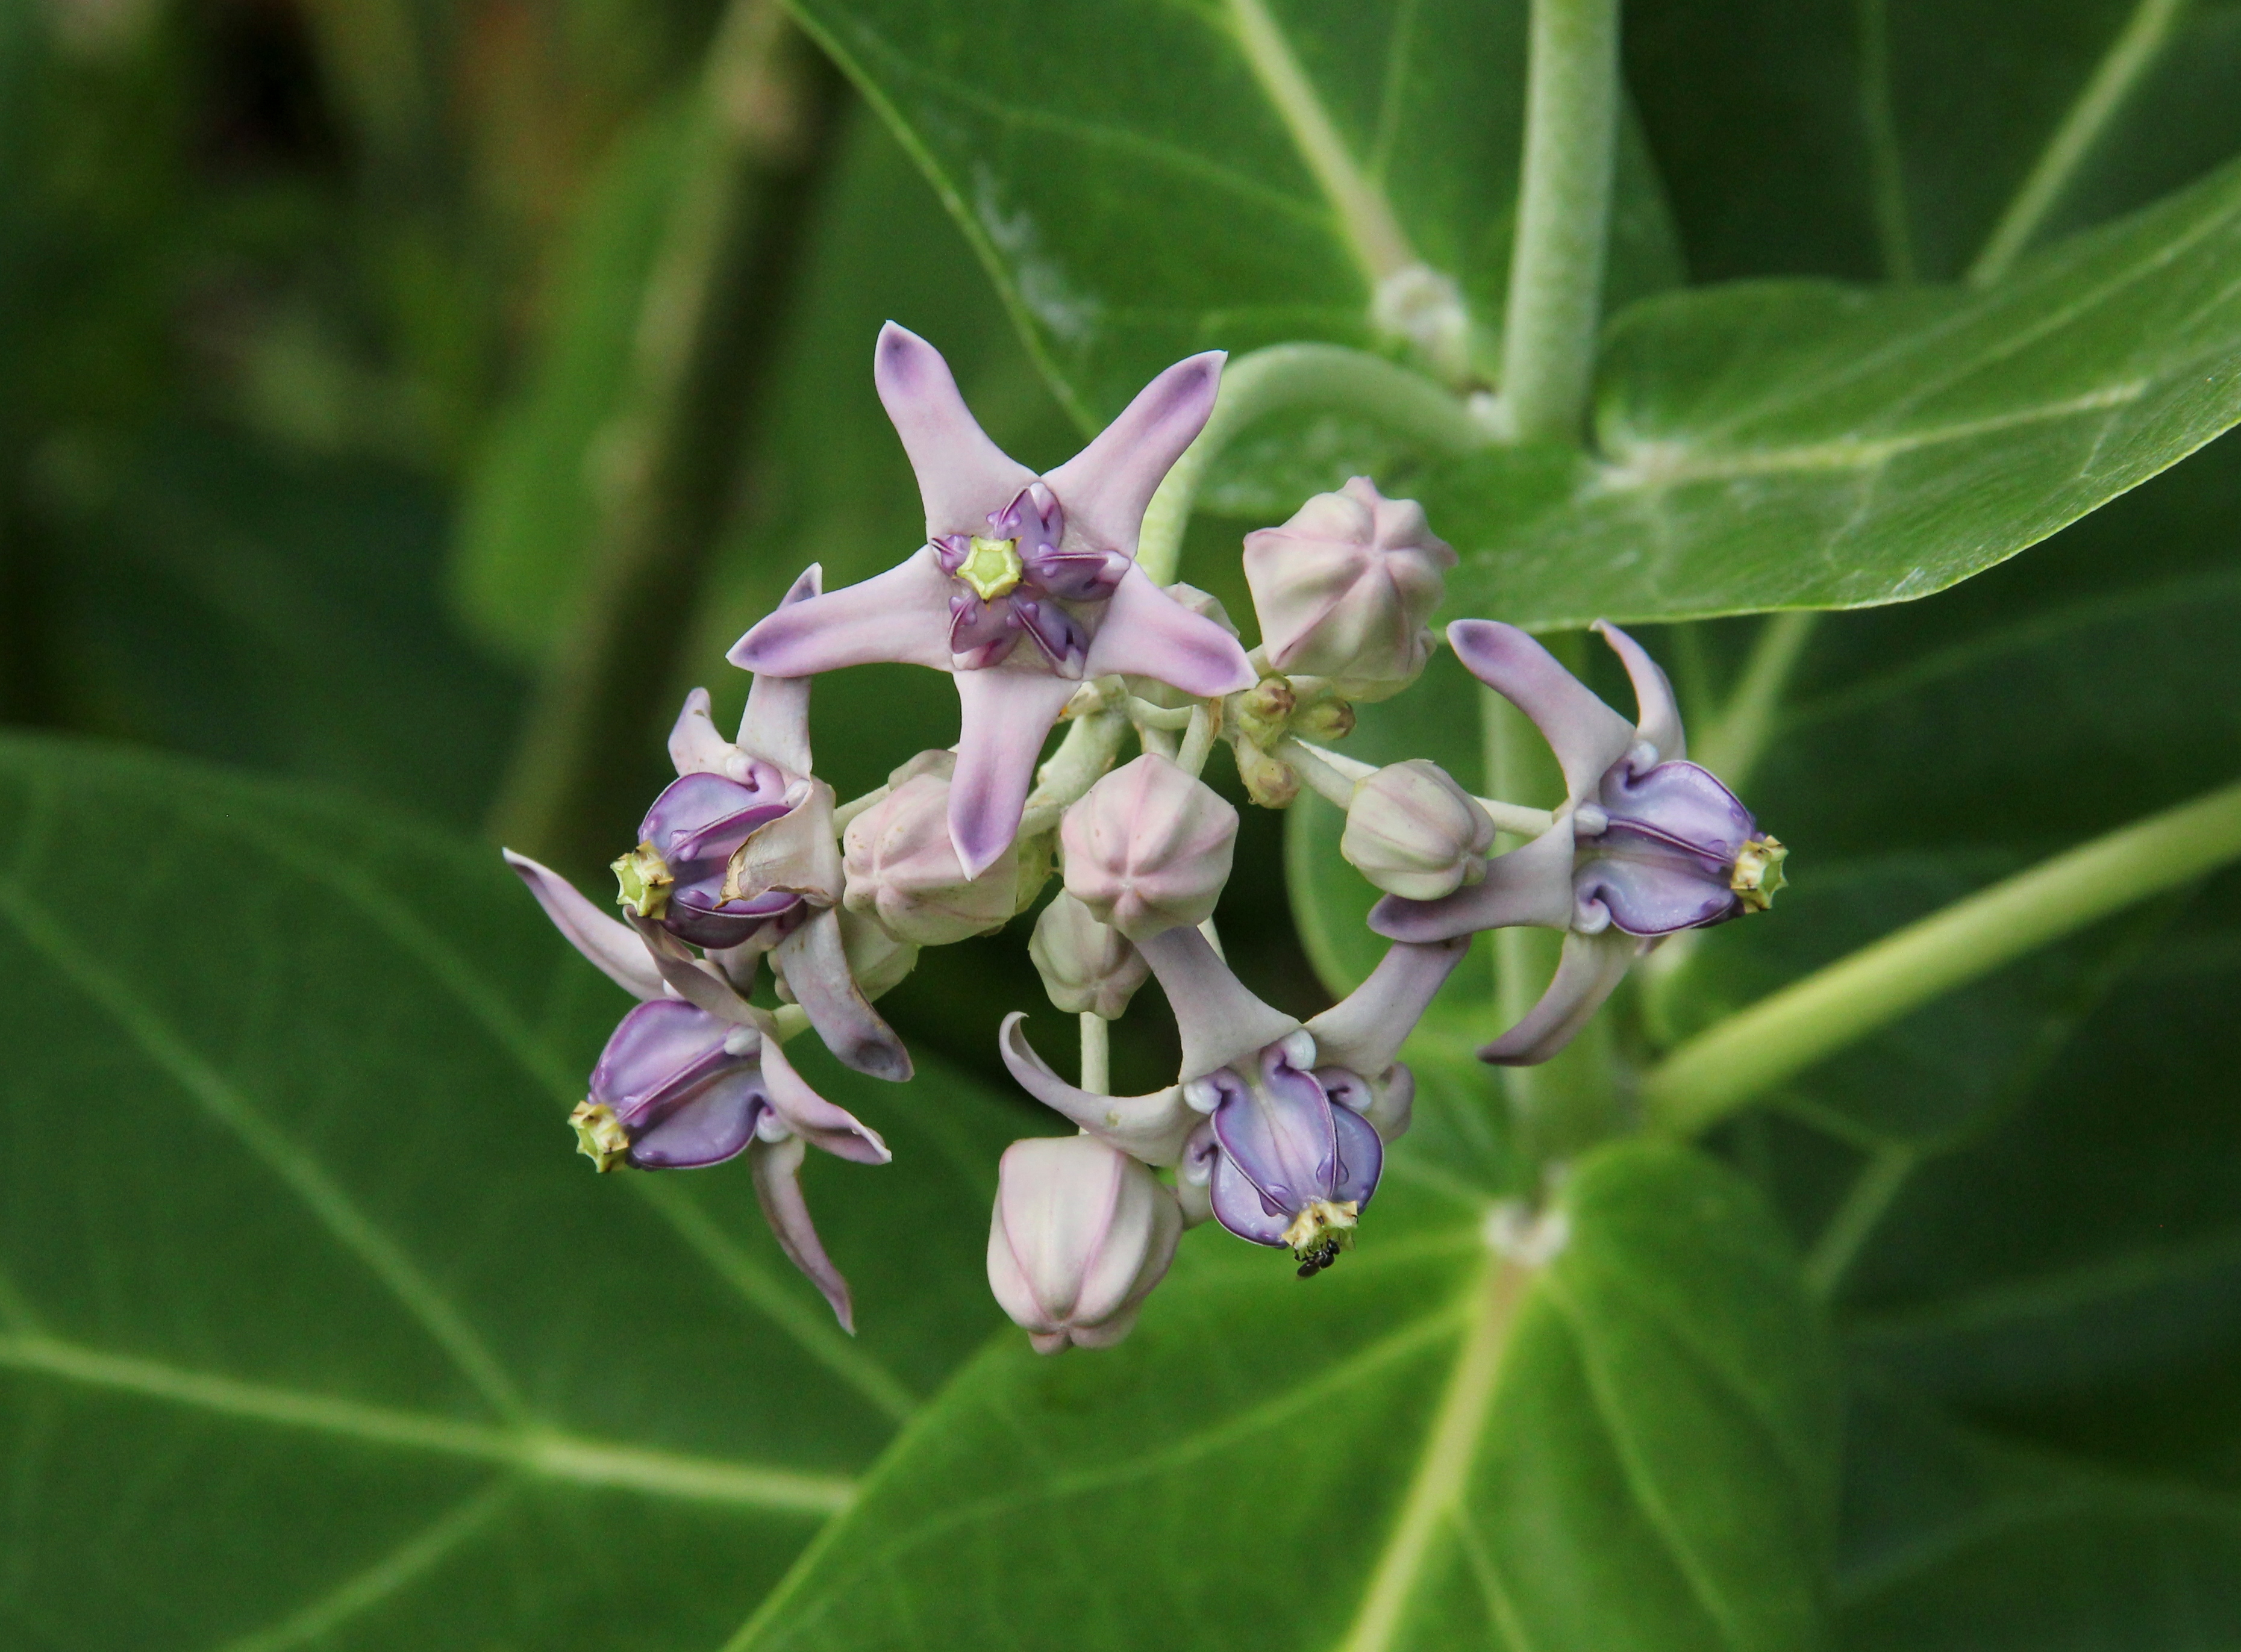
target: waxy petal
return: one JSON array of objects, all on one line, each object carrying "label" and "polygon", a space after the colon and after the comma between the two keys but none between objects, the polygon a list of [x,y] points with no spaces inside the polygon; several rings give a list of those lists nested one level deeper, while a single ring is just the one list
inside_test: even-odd
[{"label": "waxy petal", "polygon": [[732,1160],[748,1147],[765,1105],[760,1075],[750,1066],[722,1076],[634,1138],[628,1154],[630,1164],[644,1169],[681,1169],[706,1167]]},{"label": "waxy petal", "polygon": [[1635,739],[1652,745],[1662,762],[1682,759],[1686,756],[1684,732],[1676,699],[1668,675],[1639,644],[1613,625],[1599,619],[1591,629],[1601,634],[1622,661],[1636,695],[1638,707]]},{"label": "waxy petal", "polygon": [[1648,833],[1636,832],[1616,822],[1595,842],[1597,852],[1575,876],[1575,898],[1582,905],[1600,900],[1618,928],[1632,935],[1653,937],[1715,923],[1738,914],[1742,902],[1730,886],[1731,865]]},{"label": "waxy petal", "polygon": [[1381,1179],[1384,1146],[1381,1136],[1368,1118],[1343,1106],[1331,1107],[1338,1160],[1329,1197],[1338,1202],[1352,1201],[1366,1209]]},{"label": "waxy petal", "polygon": [[[794,776],[806,776],[813,771],[808,719],[811,685],[807,677],[758,672],[751,687],[735,742],[739,751],[773,764]],[[799,577],[779,604],[779,612],[821,595],[821,565],[813,565]]]},{"label": "waxy petal", "polygon": [[1316,1045],[1318,1063],[1347,1068],[1373,1080],[1391,1066],[1400,1048],[1435,996],[1469,949],[1468,935],[1428,944],[1395,943],[1369,976],[1343,1000],[1305,1023]]},{"label": "waxy petal", "polygon": [[[1615,823],[1632,824],[1720,861],[1731,863],[1756,830],[1755,818],[1727,786],[1706,769],[1683,761],[1665,761],[1637,774],[1629,766],[1616,769],[1606,777],[1596,796]],[[1590,841],[1582,846],[1592,851],[1597,845]]]},{"label": "waxy petal", "polygon": [[1515,1026],[1478,1053],[1480,1059],[1498,1065],[1532,1065],[1550,1059],[1571,1040],[1616,987],[1642,947],[1640,940],[1613,928],[1593,937],[1575,931],[1565,935],[1557,971],[1539,1002]]},{"label": "waxy petal", "polygon": [[1555,752],[1564,774],[1569,799],[1575,803],[1590,795],[1602,777],[1636,742],[1635,728],[1594,694],[1526,632],[1510,625],[1481,619],[1463,619],[1448,625],[1448,637],[1459,659],[1475,677],[1511,700],[1535,723]]},{"label": "waxy petal", "polygon": [[1181,1086],[1136,1097],[1112,1097],[1089,1093],[1060,1077],[1027,1040],[1023,1029],[1024,1013],[1014,1012],[1006,1018],[1000,1034],[1000,1051],[1011,1074],[1029,1094],[1094,1135],[1145,1163],[1159,1166],[1176,1163],[1186,1142],[1202,1119],[1183,1101]]},{"label": "waxy petal", "polygon": [[738,755],[738,748],[721,736],[712,723],[709,691],[699,686],[690,691],[668,739],[667,750],[679,777],[698,773],[728,774],[730,760]]},{"label": "waxy petal", "polygon": [[1177,1020],[1183,1050],[1181,1076],[1184,1082],[1234,1065],[1299,1029],[1300,1022],[1262,1002],[1239,981],[1197,928],[1187,927],[1166,931],[1140,944],[1140,949],[1157,976]]},{"label": "waxy petal", "polygon": [[781,678],[803,678],[851,665],[882,662],[912,663],[947,671],[951,665],[948,601],[955,583],[940,568],[932,547],[924,546],[899,565],[860,583],[779,607],[749,630],[726,656],[732,665]]},{"label": "waxy petal", "polygon": [[793,929],[776,950],[776,960],[788,987],[827,1048],[846,1065],[860,1072],[893,1081],[907,1081],[913,1073],[906,1048],[859,989],[846,957],[838,912],[827,907],[815,912]]},{"label": "waxy petal", "polygon": [[1116,586],[1089,649],[1084,675],[1090,679],[1114,674],[1149,677],[1195,697],[1214,698],[1250,688],[1257,679],[1237,638],[1216,622],[1189,611],[1133,564]]},{"label": "waxy petal", "polygon": [[693,956],[676,936],[656,921],[633,916],[631,921],[670,993],[706,1013],[729,1024],[764,1031],[766,1018],[746,1002],[716,966]]},{"label": "waxy petal", "polygon": [[1315,1200],[1331,1197],[1339,1152],[1333,1109],[1320,1083],[1309,1073],[1292,1067],[1275,1058],[1263,1060],[1261,1084],[1230,1094],[1213,1114],[1214,1133],[1226,1157],[1274,1204],[1295,1214]]},{"label": "waxy petal", "polygon": [[1489,861],[1482,881],[1433,901],[1418,902],[1388,895],[1374,906],[1367,921],[1373,932],[1401,942],[1431,942],[1515,925],[1569,928],[1574,913],[1572,869],[1575,846],[1573,819],[1566,815],[1539,837]]},{"label": "waxy petal", "polygon": [[638,1006],[622,1019],[600,1053],[590,1080],[591,1099],[609,1107],[625,1127],[633,1132],[650,1127],[727,1069],[742,1068],[748,1058],[728,1049],[728,1025],[688,1003],[663,998]]},{"label": "waxy petal", "polygon": [[875,347],[874,379],[880,398],[902,442],[918,480],[926,514],[927,536],[987,533],[988,515],[1000,511],[1036,478],[1032,471],[1004,453],[985,433],[966,405],[944,358],[925,340],[890,320],[882,329]]},{"label": "waxy petal", "polygon": [[1078,685],[1071,680],[1039,672],[999,670],[959,672],[955,678],[960,705],[960,736],[947,806],[952,843],[967,877],[977,877],[998,859],[1014,839],[1046,736]]},{"label": "waxy petal", "polygon": [[1211,351],[1186,359],[1161,372],[1084,450],[1047,475],[1046,481],[1065,510],[1069,534],[1134,557],[1145,510],[1164,477],[1203,428],[1215,405],[1225,354]]},{"label": "waxy petal", "polygon": [[1217,1155],[1210,1182],[1210,1202],[1214,1217],[1230,1233],[1250,1242],[1272,1247],[1281,1246],[1294,1217],[1281,1207],[1271,1209],[1271,1203],[1226,1154]]},{"label": "waxy petal", "polygon": [[848,1284],[826,1254],[817,1234],[799,1186],[798,1174],[805,1156],[804,1144],[797,1138],[773,1143],[756,1140],[749,1155],[759,1201],[765,1218],[790,1261],[821,1291],[843,1328],[853,1335],[853,1312]]},{"label": "waxy petal", "polygon": [[557,873],[507,848],[502,852],[508,865],[518,874],[553,924],[581,954],[625,990],[643,1000],[664,997],[662,979],[643,943],[629,926],[596,906]]},{"label": "waxy petal", "polygon": [[775,1035],[766,1029],[759,1056],[762,1076],[771,1107],[792,1131],[829,1154],[861,1164],[885,1164],[893,1156],[878,1133],[815,1092],[791,1065]]},{"label": "waxy petal", "polygon": [[842,897],[846,881],[840,852],[832,824],[835,802],[832,788],[824,780],[808,780],[806,795],[786,814],[762,826],[746,839],[739,857],[737,886],[742,897],[752,901],[769,892],[788,892],[821,907],[837,905]]}]

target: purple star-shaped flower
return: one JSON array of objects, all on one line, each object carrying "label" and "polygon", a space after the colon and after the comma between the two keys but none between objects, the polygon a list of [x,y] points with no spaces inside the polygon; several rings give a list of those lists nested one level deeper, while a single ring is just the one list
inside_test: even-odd
[{"label": "purple star-shaped flower", "polygon": [[1516,924],[1555,927],[1567,931],[1556,973],[1541,1000],[1517,1025],[1479,1053],[1483,1060],[1507,1066],[1537,1063],[1559,1051],[1609,995],[1636,959],[1664,936],[1765,908],[1782,883],[1783,845],[1759,831],[1753,815],[1714,774],[1685,759],[1685,736],[1669,679],[1634,639],[1604,622],[1595,627],[1624,663],[1639,702],[1634,723],[1609,707],[1524,631],[1497,622],[1467,619],[1448,628],[1456,655],[1475,676],[1523,710],[1550,744],[1565,777],[1568,796],[1549,831],[1489,862],[1483,881],[1430,901],[1386,896],[1370,913],[1371,928],[1397,940],[1427,942]]},{"label": "purple star-shaped flower", "polygon": [[900,565],[862,583],[780,608],[749,631],[727,656],[738,666],[792,679],[875,661],[915,663],[953,673],[960,699],[961,727],[949,816],[953,841],[968,876],[987,869],[1014,837],[1044,737],[1080,680],[1111,674],[1150,677],[1195,696],[1214,697],[1249,688],[1255,677],[1234,637],[1167,596],[1134,562],[1143,513],[1161,480],[1202,427],[1214,403],[1223,356],[1214,351],[1190,358],[1161,373],[1083,451],[1042,478],[1002,452],[976,424],[940,354],[913,333],[889,322],[875,348],[875,384],[918,476],[929,541]]}]

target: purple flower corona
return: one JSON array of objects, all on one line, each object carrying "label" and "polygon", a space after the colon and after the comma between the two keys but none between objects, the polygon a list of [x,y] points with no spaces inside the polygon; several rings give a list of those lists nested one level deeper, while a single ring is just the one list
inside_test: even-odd
[{"label": "purple flower corona", "polygon": [[1606,706],[1528,634],[1514,626],[1475,619],[1452,624],[1448,638],[1469,671],[1523,710],[1550,744],[1565,777],[1568,795],[1547,832],[1488,863],[1483,880],[1434,901],[1387,896],[1371,913],[1371,928],[1395,940],[1423,942],[1520,923],[1568,931],[1557,972],[1545,994],[1523,1020],[1479,1053],[1496,1064],[1533,1064],[1555,1053],[1582,1027],[1641,953],[1663,936],[1766,908],[1783,884],[1785,849],[1710,772],[1685,760],[1685,734],[1665,675],[1633,639],[1607,623],[1595,626],[1624,663],[1639,700],[1633,724]]},{"label": "purple flower corona", "polygon": [[1222,358],[1218,352],[1193,357],[1162,373],[1080,453],[1040,478],[997,448],[971,416],[941,356],[922,339],[890,322],[875,348],[875,384],[915,470],[926,512],[927,544],[886,574],[778,610],[750,630],[729,653],[734,665],[793,679],[876,660],[914,663],[952,672],[960,698],[961,729],[948,821],[958,858],[969,877],[990,866],[1014,837],[1043,738],[1080,679],[1112,673],[1154,678],[1195,696],[1221,696],[1249,686],[1254,677],[1235,638],[1156,587],[1134,563],[1143,512],[1162,478],[1203,425],[1214,405]]}]

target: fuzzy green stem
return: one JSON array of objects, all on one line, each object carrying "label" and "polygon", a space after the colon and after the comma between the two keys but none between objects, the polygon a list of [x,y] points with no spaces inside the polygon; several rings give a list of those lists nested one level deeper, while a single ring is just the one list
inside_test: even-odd
[{"label": "fuzzy green stem", "polygon": [[1462,402],[1428,378],[1374,355],[1332,344],[1299,344],[1273,346],[1238,358],[1225,370],[1217,405],[1204,430],[1168,473],[1147,510],[1139,542],[1138,565],[1159,585],[1176,579],[1183,537],[1200,491],[1214,461],[1246,427],[1271,412],[1301,405],[1345,408],[1394,430],[1435,455],[1449,455],[1487,445],[1488,434]]},{"label": "fuzzy green stem", "polygon": [[1584,436],[1593,374],[1609,221],[1619,109],[1619,0],[1533,0],[1525,144],[1518,221],[1508,284],[1501,391],[1508,430],[1518,439],[1580,443]]},{"label": "fuzzy green stem", "polygon": [[1793,1075],[1919,1007],[2034,950],[2151,896],[2188,883],[2241,856],[2241,784],[2236,784],[2102,837],[1982,891],[1810,975],[1709,1029],[1677,1049],[1643,1079],[1641,1096],[1653,1120],[1676,1134],[1696,1134]]},{"label": "fuzzy green stem", "polygon": [[1108,1022],[1094,1012],[1081,1012],[1079,1016],[1080,1040],[1080,1088],[1099,1096],[1110,1093],[1110,1050]]}]

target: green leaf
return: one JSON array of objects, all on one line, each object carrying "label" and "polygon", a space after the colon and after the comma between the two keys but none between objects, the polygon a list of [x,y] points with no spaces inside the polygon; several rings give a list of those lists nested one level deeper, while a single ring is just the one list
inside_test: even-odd
[{"label": "green leaf", "polygon": [[733,1649],[1044,1644],[1100,1648],[1312,1645],[1375,1652],[1416,1647],[1794,1649],[1815,1642],[1833,1488],[1836,1415],[1827,1352],[1778,1232],[1744,1185],[1691,1151],[1635,1144],[1584,1160],[1558,1201],[1570,1239],[1545,1272],[1488,1255],[1485,1206],[1444,1199],[1397,1161],[1356,1251],[1309,1286],[1291,1281],[1282,1261],[1210,1228],[1194,1234],[1129,1342],[1109,1353],[1040,1360],[1010,1335],[960,1373]]},{"label": "green leaf", "polygon": [[467,492],[450,572],[456,604],[480,635],[521,660],[534,662],[567,619],[602,508],[600,471],[628,460],[600,445],[623,411],[640,331],[646,291],[674,198],[690,124],[688,109],[679,103],[656,108],[619,137],[578,209],[577,219],[558,252],[548,326],[527,387],[498,417]]},{"label": "green leaf", "polygon": [[[1111,417],[1154,372],[1189,352],[1305,338],[1395,348],[1369,317],[1375,284],[1419,260],[1457,283],[1473,328],[1473,362],[1483,365],[1498,339],[1514,212],[1522,117],[1526,6],[1391,1],[1341,8],[1257,0],[1024,8],[900,0],[808,0],[801,15],[910,145],[991,273],[1069,410],[1085,426]],[[1670,284],[1679,273],[1655,180],[1637,141],[1625,145],[1609,292],[1614,304]]]},{"label": "green leaf", "polygon": [[1545,452],[1493,450],[1435,467],[1412,483],[1438,528],[1464,555],[1449,590],[1451,612],[1494,613],[1535,629],[1783,608],[1861,606],[1921,597],[1950,586],[2025,549],[2184,458],[2241,418],[2241,294],[2230,278],[2241,238],[2241,164],[2128,220],[2060,244],[1987,289],[1860,291],[1817,283],[1749,283],[1646,301],[1613,323],[1599,385],[1595,458],[1562,461]]},{"label": "green leaf", "polygon": [[392,826],[367,812],[180,763],[19,736],[0,743],[0,1026],[10,1155],[0,1216],[0,1406],[5,1406],[10,1567],[0,1592],[8,1642],[60,1649],[166,1645],[418,1647],[707,1645],[753,1606],[907,1415],[995,1320],[980,1274],[993,1159],[1015,1116],[935,1067],[900,1094],[814,1063],[813,1080],[887,1134],[897,1160],[886,1168],[813,1162],[806,1187],[830,1249],[856,1285],[861,1339],[847,1339],[763,1229],[743,1167],[679,1176],[595,1176],[573,1152],[564,1115],[625,999],[555,936],[492,853]]}]

